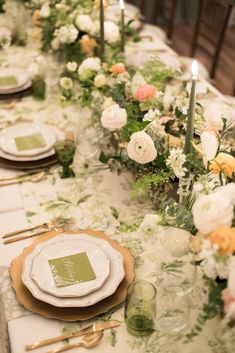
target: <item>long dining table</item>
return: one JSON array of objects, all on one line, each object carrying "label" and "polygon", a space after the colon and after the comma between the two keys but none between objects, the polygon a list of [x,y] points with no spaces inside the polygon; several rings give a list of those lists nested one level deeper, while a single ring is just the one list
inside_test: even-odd
[{"label": "long dining table", "polygon": [[[114,329],[105,331],[104,337],[97,346],[92,349],[96,352],[157,352],[157,342],[161,336],[157,330],[150,336],[143,338],[134,337],[128,334],[124,318],[124,304],[119,305],[107,313],[102,314],[90,320],[70,322],[45,317],[27,310],[17,301],[14,291],[11,287],[9,272],[12,260],[22,253],[23,249],[31,244],[35,240],[31,238],[5,245],[2,240],[2,235],[8,232],[34,225],[41,224],[61,215],[74,218],[73,229],[91,229],[103,231],[110,238],[116,240],[123,246],[130,249],[135,261],[135,272],[137,277],[145,278],[155,283],[161,263],[168,258],[166,244],[167,235],[178,230],[157,225],[151,229],[143,227],[143,220],[146,215],[153,213],[151,202],[133,198],[131,191],[133,176],[128,172],[123,172],[119,175],[113,173],[105,166],[99,164],[92,168],[88,172],[80,167],[79,155],[75,156],[74,167],[77,177],[69,179],[60,179],[58,172],[58,166],[53,166],[45,178],[37,183],[25,182],[19,184],[0,187],[0,348],[0,353],[25,353],[25,345],[35,341],[52,337],[68,331],[85,327],[98,320],[105,320],[112,318],[120,320],[121,325]],[[74,105],[64,107],[59,104],[57,96],[47,98],[43,101],[37,101],[31,96],[27,96],[20,99],[16,99],[12,102],[1,100],[0,105],[0,121],[1,127],[18,122],[27,121],[41,122],[55,125],[61,129],[71,133],[79,123],[79,119],[84,119],[89,112]],[[181,337],[176,338],[175,345],[177,352],[186,353],[210,353],[209,341],[214,339],[218,330],[219,320],[215,319],[207,323],[200,335],[186,345]],[[18,65],[26,69],[29,63],[40,54],[28,48],[12,46],[0,53],[0,68],[9,66]],[[202,83],[208,87],[211,93],[208,100],[223,100],[224,96],[206,81],[201,79]],[[0,166],[0,177],[17,175],[22,172]],[[197,305],[190,309],[191,325],[195,323],[198,312]],[[61,342],[54,345],[37,349],[38,353],[46,352],[60,346]],[[161,43],[167,52],[167,47],[166,43]],[[81,352],[85,352],[85,348],[80,348]],[[169,53],[174,52],[169,47]]]}]

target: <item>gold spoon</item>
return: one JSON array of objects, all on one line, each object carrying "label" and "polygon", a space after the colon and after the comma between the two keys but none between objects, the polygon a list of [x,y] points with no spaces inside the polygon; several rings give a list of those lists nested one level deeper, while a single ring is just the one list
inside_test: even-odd
[{"label": "gold spoon", "polygon": [[103,336],[103,331],[99,331],[99,332],[92,333],[87,335],[78,343],[66,345],[64,346],[48,352],[46,353],[58,353],[66,351],[72,349],[81,347],[88,348],[92,348],[97,345],[100,340]]},{"label": "gold spoon", "polygon": [[0,181],[0,186],[4,186],[18,183],[27,181],[32,182],[34,183],[39,181],[43,179],[46,174],[47,173],[43,171],[43,172],[36,173],[32,175],[22,176],[15,177],[13,180],[13,178],[10,180],[4,180]]}]

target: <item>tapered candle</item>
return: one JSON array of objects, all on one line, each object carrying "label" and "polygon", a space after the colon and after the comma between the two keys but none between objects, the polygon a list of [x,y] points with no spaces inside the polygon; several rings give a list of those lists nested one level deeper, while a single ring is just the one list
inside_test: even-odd
[{"label": "tapered candle", "polygon": [[124,52],[125,50],[125,7],[124,0],[119,0],[120,7],[121,11],[121,51]]},{"label": "tapered candle", "polygon": [[102,62],[104,59],[105,46],[104,29],[104,5],[103,0],[100,0],[100,58]]},{"label": "tapered candle", "polygon": [[192,151],[192,144],[194,128],[195,109],[196,99],[196,83],[198,76],[198,65],[196,60],[193,60],[192,65],[192,83],[190,95],[188,112],[187,117],[187,126],[185,144],[184,148],[184,152],[186,155],[191,153]]}]

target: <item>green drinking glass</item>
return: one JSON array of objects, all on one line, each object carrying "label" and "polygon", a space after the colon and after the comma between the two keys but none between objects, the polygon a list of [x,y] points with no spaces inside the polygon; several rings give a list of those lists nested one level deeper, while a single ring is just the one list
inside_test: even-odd
[{"label": "green drinking glass", "polygon": [[125,320],[127,327],[128,332],[132,335],[137,336],[146,336],[151,334],[154,330],[154,326],[156,310],[156,289],[154,285],[150,282],[143,280],[138,279],[133,282],[128,288],[127,297],[125,307]]},{"label": "green drinking glass", "polygon": [[66,140],[62,141],[58,141],[54,146],[58,162],[59,162],[62,167],[62,168],[59,172],[61,178],[65,178],[74,177],[75,173],[74,172],[70,166],[73,162],[73,160],[75,152],[76,147],[74,142],[70,140]]}]

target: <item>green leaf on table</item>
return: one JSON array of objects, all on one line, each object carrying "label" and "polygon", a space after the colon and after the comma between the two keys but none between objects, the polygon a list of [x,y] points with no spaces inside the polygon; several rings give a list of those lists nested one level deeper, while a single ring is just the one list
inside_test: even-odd
[{"label": "green leaf on table", "polygon": [[37,214],[38,213],[36,213],[32,211],[27,211],[26,213],[26,217],[32,217]]},{"label": "green leaf on table", "polygon": [[86,200],[92,196],[93,195],[87,194],[89,195],[86,195],[82,197],[77,201],[77,205],[78,205],[86,201],[88,201]]}]

